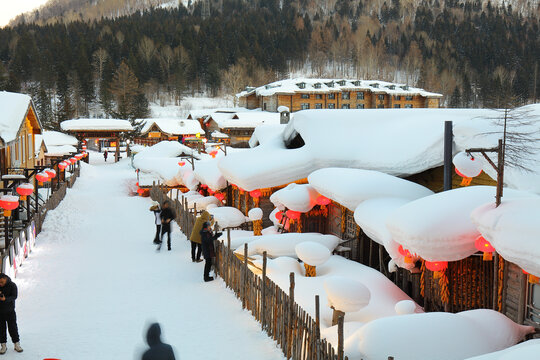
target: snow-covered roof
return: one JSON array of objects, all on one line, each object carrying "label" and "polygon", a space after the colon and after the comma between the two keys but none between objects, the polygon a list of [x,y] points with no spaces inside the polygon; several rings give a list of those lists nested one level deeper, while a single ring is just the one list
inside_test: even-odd
[{"label": "snow-covered roof", "polygon": [[258,96],[271,96],[277,94],[316,93],[322,93],[367,90],[376,93],[383,93],[391,95],[401,95],[405,96],[410,95],[418,95],[426,97],[437,98],[442,97],[441,94],[430,92],[423,89],[412,87],[405,84],[393,83],[376,80],[360,80],[330,79],[295,78],[278,81],[255,88],[250,88],[235,95],[238,97],[248,96],[254,94]]},{"label": "snow-covered roof", "polygon": [[260,126],[256,127],[249,141],[249,146],[252,148],[257,146],[262,143],[267,142],[265,141],[277,136],[282,134],[287,125],[286,124],[272,125],[265,124]]},{"label": "snow-covered roof", "polygon": [[60,125],[63,131],[83,131],[85,130],[90,131],[133,131],[133,128],[130,122],[126,120],[112,119],[75,119],[63,121]]},{"label": "snow-covered roof", "polygon": [[276,125],[280,124],[280,113],[254,110],[252,111],[248,111],[232,113],[226,112],[217,112],[213,113],[206,118],[204,122],[207,123],[212,120],[222,129],[229,128],[256,128],[257,126],[265,124]]},{"label": "snow-covered roof", "polygon": [[476,224],[479,231],[491,244],[501,256],[505,259],[515,263],[528,272],[540,277],[540,224],[537,217],[540,213],[540,197],[535,196],[526,198],[506,199],[503,196],[503,202],[496,209],[493,202],[479,207],[472,212],[471,217],[472,221]]},{"label": "snow-covered roof", "polygon": [[149,132],[153,125],[157,126],[161,132],[171,135],[183,135],[192,134],[203,133],[203,130],[200,125],[199,121],[195,120],[184,119],[162,118],[157,119],[142,119],[136,120],[145,123],[140,133],[145,134]]},{"label": "snow-covered roof", "polygon": [[[34,136],[34,146],[35,156],[37,157],[39,154],[41,147],[42,143],[44,143],[43,136],[42,134],[37,134],[35,135]],[[45,145],[46,149],[47,149],[46,143]]]},{"label": "snow-covered roof", "polygon": [[31,97],[24,94],[1,91],[0,94],[0,137],[7,143],[15,139],[23,121],[25,118],[31,103]]},{"label": "snow-covered roof", "polygon": [[[473,210],[486,203],[494,203],[496,190],[494,186],[471,186],[451,190],[424,197],[404,205],[393,212],[388,218],[386,223],[394,241],[410,251],[429,261],[457,261],[465,258],[477,252],[475,245],[475,240],[480,234],[476,225],[472,222],[470,215]],[[531,194],[510,189],[504,189],[503,203],[513,198],[530,197]]]},{"label": "snow-covered roof", "polygon": [[233,108],[214,108],[200,109],[196,109],[189,111],[188,116],[195,120],[206,117],[212,114],[217,113],[229,113],[234,114],[240,112],[249,111],[253,111],[246,108],[240,107],[235,107]]},{"label": "snow-covered roof", "polygon": [[43,139],[45,142],[46,146],[54,146],[69,145],[76,146],[78,145],[78,141],[76,137],[61,132],[55,131],[43,131]]},{"label": "snow-covered roof", "polygon": [[[378,109],[364,110],[310,110],[297,112],[282,134],[275,132],[267,137],[262,144],[242,153],[229,156],[219,163],[220,168],[228,181],[248,190],[278,186],[304,178],[315,170],[327,167],[345,167],[375,170],[398,176],[412,175],[440,165],[443,161],[443,144],[444,120],[470,120],[478,116],[488,114],[490,110],[426,109],[387,109],[382,111]],[[289,141],[299,134],[306,145],[295,149],[287,149],[284,141]]]},{"label": "snow-covered roof", "polygon": [[228,135],[216,130],[215,130],[211,133],[211,137],[214,138],[229,138],[229,135]]},{"label": "snow-covered roof", "polygon": [[45,155],[48,156],[62,156],[71,154],[77,152],[77,148],[75,146],[69,145],[50,145],[52,146],[47,146],[47,151]]},{"label": "snow-covered roof", "polygon": [[310,184],[298,184],[292,183],[284,188],[275,192],[270,196],[270,200],[275,206],[281,210],[288,209],[304,213],[310,211],[316,204],[316,200],[319,194]]}]

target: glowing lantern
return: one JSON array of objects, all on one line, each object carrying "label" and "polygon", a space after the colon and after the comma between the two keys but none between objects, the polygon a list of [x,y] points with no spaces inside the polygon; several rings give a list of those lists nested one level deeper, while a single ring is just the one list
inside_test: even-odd
[{"label": "glowing lantern", "polygon": [[209,153],[212,157],[213,158],[215,158],[218,152],[217,150],[214,150]]},{"label": "glowing lantern", "polygon": [[222,193],[215,193],[215,195],[214,195],[219,201],[223,201],[225,199],[225,195]]},{"label": "glowing lantern", "polygon": [[203,189],[207,188],[208,186],[206,184],[202,184],[199,186]]},{"label": "glowing lantern", "polygon": [[61,171],[65,170],[65,168],[69,165],[65,162],[63,161],[59,163],[58,166],[59,170]]},{"label": "glowing lantern", "polygon": [[27,196],[32,194],[34,190],[34,186],[32,184],[28,183],[21,183],[16,189],[17,193],[21,196],[21,200],[25,201]]},{"label": "glowing lantern", "polygon": [[401,244],[398,248],[398,252],[404,257],[404,262],[408,264],[412,264],[414,262],[413,260],[413,256],[410,252],[410,251],[406,249],[405,250]]},{"label": "glowing lantern", "polygon": [[321,206],[325,206],[330,204],[332,201],[328,198],[322,195],[319,195],[316,199],[316,204]]},{"label": "glowing lantern", "polygon": [[185,165],[185,161],[181,161],[177,163],[179,164],[178,165],[181,167],[183,167]]},{"label": "glowing lantern", "polygon": [[137,191],[138,194],[142,196],[144,193],[144,189],[140,188],[138,188]]},{"label": "glowing lantern", "polygon": [[77,158],[73,157],[72,156],[69,160],[71,164],[75,164],[77,162]]},{"label": "glowing lantern", "polygon": [[464,152],[459,152],[453,159],[453,165],[454,163],[456,173],[463,178],[460,186],[467,186],[471,184],[472,178],[478,176],[482,171],[482,163],[474,158],[473,156]]},{"label": "glowing lantern", "polygon": [[240,194],[244,194],[245,190],[242,188],[238,187],[238,189],[240,193]]},{"label": "glowing lantern", "polygon": [[39,172],[41,173],[36,174],[36,178],[38,181],[39,185],[43,185],[44,182],[48,182],[49,180],[49,176],[48,174],[44,172]]},{"label": "glowing lantern", "polygon": [[492,254],[495,250],[495,249],[484,237],[480,235],[475,241],[475,248],[479,251],[483,252],[483,259],[484,261],[488,261],[492,260]]},{"label": "glowing lantern", "polygon": [[56,177],[56,171],[53,169],[48,168],[43,171],[51,178],[51,179]]},{"label": "glowing lantern", "polygon": [[289,210],[287,210],[286,213],[287,217],[292,220],[296,220],[300,219],[301,213],[297,211]]},{"label": "glowing lantern", "polygon": [[209,187],[207,190],[210,195],[214,195],[215,193],[216,192],[211,189]]},{"label": "glowing lantern", "polygon": [[249,191],[250,196],[254,198],[259,198],[261,195],[261,191],[259,190],[254,190],[250,192]]},{"label": "glowing lantern", "polygon": [[281,221],[283,217],[283,213],[280,211],[276,213],[275,216],[277,220],[281,222]]},{"label": "glowing lantern", "polygon": [[4,195],[0,197],[0,206],[4,211],[4,216],[8,217],[11,215],[11,211],[15,209],[19,206],[19,199],[17,196],[9,195]]},{"label": "glowing lantern", "polygon": [[195,135],[197,139],[201,137],[201,134],[200,133],[196,133],[196,135]]},{"label": "glowing lantern", "polygon": [[78,160],[81,160],[84,156],[84,155],[80,153],[78,155],[77,153],[74,157]]},{"label": "glowing lantern", "polygon": [[434,278],[438,278],[442,275],[441,273],[448,268],[448,263],[445,261],[439,261],[435,262],[425,261],[425,265],[427,269],[434,272]]},{"label": "glowing lantern", "polygon": [[530,274],[528,276],[528,282],[532,284],[540,284],[540,278],[534,275]]}]

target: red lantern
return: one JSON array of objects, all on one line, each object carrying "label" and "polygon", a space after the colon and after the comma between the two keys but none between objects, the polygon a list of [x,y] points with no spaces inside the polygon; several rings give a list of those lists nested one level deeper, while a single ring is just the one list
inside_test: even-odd
[{"label": "red lantern", "polygon": [[332,201],[328,198],[322,195],[319,195],[316,199],[316,204],[321,206],[325,206],[330,204]]},{"label": "red lantern", "polygon": [[142,196],[144,193],[144,189],[140,188],[138,188],[137,193]]},{"label": "red lantern", "polygon": [[47,168],[49,169],[45,169],[44,171],[51,179],[56,177],[56,171],[53,169]]},{"label": "red lantern", "polygon": [[276,219],[281,222],[281,221],[283,217],[283,213],[280,211],[278,211],[275,215]]},{"label": "red lantern", "polygon": [[77,154],[74,156],[77,160],[81,160],[84,156],[83,154]]},{"label": "red lantern", "polygon": [[215,193],[215,195],[214,195],[219,201],[223,201],[225,199],[225,195],[222,193]]},{"label": "red lantern", "polygon": [[11,211],[15,209],[19,206],[19,199],[17,196],[9,195],[4,195],[0,197],[0,207],[5,210],[4,211],[4,216],[8,217],[11,215]]},{"label": "red lantern", "polygon": [[71,164],[75,164],[77,162],[77,158],[73,157],[72,156],[69,160]]},{"label": "red lantern", "polygon": [[200,188],[204,189],[208,187],[206,184],[202,184],[201,183]]},{"label": "red lantern", "polygon": [[296,220],[300,219],[301,213],[296,211],[291,210],[287,210],[286,213],[287,217],[292,220]]},{"label": "red lantern", "polygon": [[410,251],[406,249],[405,250],[401,244],[398,248],[398,252],[404,257],[404,262],[408,264],[412,264],[414,261],[413,256],[410,252]]},{"label": "red lantern", "polygon": [[41,173],[36,174],[36,178],[38,181],[39,185],[43,185],[44,182],[48,182],[49,181],[49,177],[47,173],[43,172],[39,172]]},{"label": "red lantern", "polygon": [[448,262],[444,261],[439,261],[435,262],[425,261],[425,265],[428,270],[435,272],[440,272],[445,270],[448,266]]},{"label": "red lantern", "polygon": [[492,254],[495,250],[495,249],[481,234],[475,241],[475,248],[479,251],[483,252],[483,259],[484,261],[488,261],[492,260]]},{"label": "red lantern", "polygon": [[216,192],[211,189],[209,187],[208,190],[207,190],[210,195],[214,195],[215,193]]},{"label": "red lantern", "polygon": [[17,193],[21,196],[21,200],[25,201],[27,196],[32,194],[34,190],[34,186],[32,184],[28,183],[22,183],[24,184],[20,184],[16,189]]},{"label": "red lantern", "polygon": [[214,150],[212,151],[208,154],[212,156],[212,158],[215,158],[218,152],[217,150]]},{"label": "red lantern", "polygon": [[177,163],[179,164],[178,165],[181,167],[183,167],[185,165],[185,161],[181,161]]},{"label": "red lantern", "polygon": [[251,197],[255,198],[259,198],[261,195],[261,191],[259,190],[254,190],[249,193]]},{"label": "red lantern", "polygon": [[63,171],[68,165],[66,162],[63,161],[59,163],[58,166],[59,170]]}]

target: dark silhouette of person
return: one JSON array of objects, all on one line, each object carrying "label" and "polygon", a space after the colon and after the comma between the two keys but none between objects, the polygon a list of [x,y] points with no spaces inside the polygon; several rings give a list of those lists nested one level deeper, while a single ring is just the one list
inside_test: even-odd
[{"label": "dark silhouette of person", "polygon": [[150,325],[147,331],[146,339],[148,344],[150,348],[143,354],[141,360],[175,360],[174,352],[171,345],[163,343],[161,340],[161,329],[159,323],[154,323]]},{"label": "dark silhouette of person", "polygon": [[106,149],[103,154],[105,162],[107,161],[108,153],[108,152]]}]

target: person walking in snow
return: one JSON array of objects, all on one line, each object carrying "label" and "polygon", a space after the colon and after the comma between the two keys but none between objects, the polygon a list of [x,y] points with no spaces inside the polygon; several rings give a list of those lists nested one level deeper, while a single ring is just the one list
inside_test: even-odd
[{"label": "person walking in snow", "polygon": [[171,249],[171,221],[175,219],[176,215],[173,210],[170,206],[170,201],[166,200],[163,204],[163,206],[160,214],[162,227],[161,232],[161,241],[163,241],[164,234],[167,233],[168,237],[167,244],[169,252]]},{"label": "person walking in snow", "polygon": [[108,153],[108,152],[106,149],[103,154],[105,162],[107,161]]},{"label": "person walking in snow", "polygon": [[171,345],[163,343],[161,340],[161,329],[159,323],[154,323],[150,325],[147,331],[146,340],[150,348],[143,354],[141,360],[175,360],[174,352]]},{"label": "person walking in snow", "polygon": [[202,244],[202,248],[203,256],[206,262],[205,263],[203,277],[204,281],[206,282],[214,280],[214,278],[210,276],[210,271],[212,266],[212,262],[215,255],[214,241],[219,238],[223,233],[219,232],[213,235],[210,222],[205,222],[200,233],[201,240]]},{"label": "person walking in snow", "polygon": [[209,222],[211,220],[211,216],[205,209],[201,214],[196,220],[190,236],[191,248],[191,256],[192,262],[198,262],[202,261],[201,258],[201,237],[200,232],[205,222]]},{"label": "person walking in snow", "polygon": [[160,237],[161,227],[161,214],[160,216],[161,210],[158,202],[153,202],[153,204],[150,208],[150,211],[154,212],[156,229],[155,237],[153,243],[157,244],[161,243]]},{"label": "person walking in snow", "polygon": [[22,352],[23,350],[20,345],[19,341],[20,341],[16,319],[15,304],[18,294],[17,286],[6,274],[0,273],[0,345],[1,343],[0,354],[5,354],[7,350],[7,341],[6,324],[11,338],[14,344],[15,351]]}]

